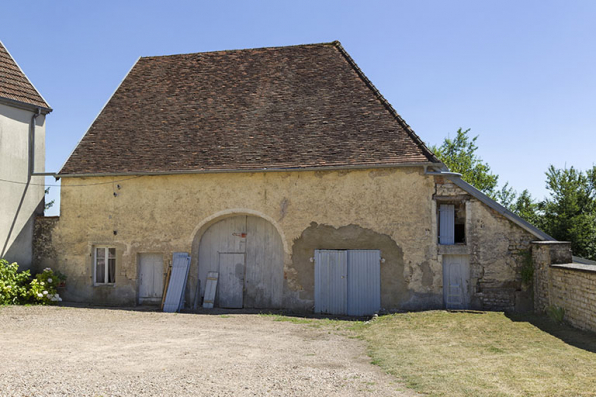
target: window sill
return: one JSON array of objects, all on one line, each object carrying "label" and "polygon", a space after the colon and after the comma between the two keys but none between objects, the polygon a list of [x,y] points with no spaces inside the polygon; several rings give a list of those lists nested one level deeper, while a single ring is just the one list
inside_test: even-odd
[{"label": "window sill", "polygon": [[115,283],[103,283],[99,284],[94,282],[93,287],[115,287]]},{"label": "window sill", "polygon": [[441,255],[447,254],[458,255],[467,255],[471,253],[471,249],[468,245],[462,244],[455,244],[453,245],[438,245],[438,254]]}]

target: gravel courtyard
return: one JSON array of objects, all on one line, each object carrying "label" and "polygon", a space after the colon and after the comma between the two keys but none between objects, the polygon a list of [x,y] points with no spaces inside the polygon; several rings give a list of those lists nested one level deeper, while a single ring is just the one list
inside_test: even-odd
[{"label": "gravel courtyard", "polygon": [[63,307],[15,307],[0,307],[0,395],[56,396],[61,395],[111,396],[130,395],[152,395],[175,396],[202,395],[228,396],[245,395],[315,395],[320,396],[373,395],[378,396],[413,395],[371,363],[362,341],[345,336],[326,326],[318,328],[304,324],[276,321],[270,317],[251,314],[216,315],[172,314],[150,311]]}]

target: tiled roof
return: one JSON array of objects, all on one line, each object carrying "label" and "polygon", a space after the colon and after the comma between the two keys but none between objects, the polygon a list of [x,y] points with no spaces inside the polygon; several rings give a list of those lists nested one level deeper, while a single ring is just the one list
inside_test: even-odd
[{"label": "tiled roof", "polygon": [[0,41],[0,98],[4,98],[39,107],[50,109],[50,107],[35,88],[8,52],[4,45]]},{"label": "tiled roof", "polygon": [[337,41],[332,43],[226,51],[140,58],[131,70],[80,142],[59,174],[99,174],[147,172],[177,172],[305,168],[343,166],[389,166],[401,164],[439,162],[368,80]]}]

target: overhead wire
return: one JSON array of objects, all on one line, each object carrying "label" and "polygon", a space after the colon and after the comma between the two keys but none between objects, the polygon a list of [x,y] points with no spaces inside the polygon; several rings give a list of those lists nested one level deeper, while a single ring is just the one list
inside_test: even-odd
[{"label": "overhead wire", "polygon": [[47,184],[33,183],[14,181],[2,179],[0,177],[0,182],[4,182],[16,184],[36,186],[55,187],[80,187],[100,185],[109,184],[126,181],[143,177],[143,175],[138,175],[140,176],[136,176],[124,179],[105,182],[101,182],[85,184],[68,185],[54,184]]}]

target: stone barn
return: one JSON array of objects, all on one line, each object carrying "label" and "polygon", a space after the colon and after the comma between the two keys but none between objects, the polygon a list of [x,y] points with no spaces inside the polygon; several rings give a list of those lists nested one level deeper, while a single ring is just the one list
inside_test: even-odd
[{"label": "stone barn", "polygon": [[530,297],[519,275],[531,241],[551,239],[448,171],[366,77],[338,41],[330,43],[139,58],[59,172],[62,183],[60,220],[39,220],[48,245],[38,254],[68,276],[66,300],[111,305],[131,305],[161,302],[165,273],[174,252],[186,252],[192,257],[186,292],[187,307],[202,300],[208,271],[220,273],[215,306],[226,308],[288,309],[294,311],[360,315],[381,311],[441,308],[516,310],[526,308]]}]

